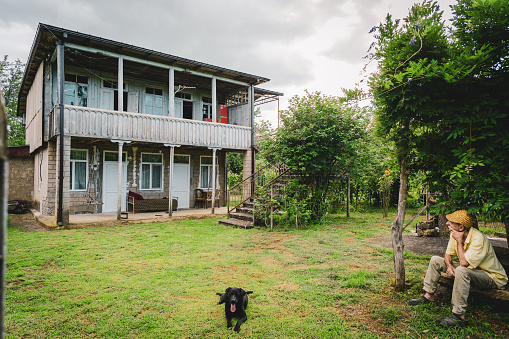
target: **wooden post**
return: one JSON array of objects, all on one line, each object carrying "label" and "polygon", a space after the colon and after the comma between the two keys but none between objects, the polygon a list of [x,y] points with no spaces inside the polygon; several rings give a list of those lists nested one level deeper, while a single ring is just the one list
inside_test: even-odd
[{"label": "wooden post", "polygon": [[175,147],[179,147],[182,145],[164,144],[165,146],[170,147],[170,155],[169,176],[169,211],[168,209],[169,216],[172,216],[173,207],[172,203],[173,199],[173,191],[174,161],[174,149]]},{"label": "wooden post", "polygon": [[7,210],[8,200],[8,165],[7,142],[7,113],[3,97],[2,90],[0,87],[0,174],[1,178],[0,183],[0,292],[0,338],[4,338],[4,321],[5,299],[5,282],[6,262],[5,258],[6,252],[7,218],[8,214]]},{"label": "wooden post", "polygon": [[117,88],[118,102],[118,111],[122,113],[124,105],[123,98],[123,58],[119,56],[118,61],[118,84]]},{"label": "wooden post", "polygon": [[271,230],[273,230],[273,185],[271,185],[271,193],[270,197],[271,209],[271,215],[270,220]]},{"label": "wooden post", "polygon": [[211,93],[212,99],[212,122],[217,122],[217,94],[216,83],[216,79],[217,78],[213,77],[211,87],[212,85],[212,95]]},{"label": "wooden post", "polygon": [[347,177],[347,217],[350,217],[350,175],[348,172]]},{"label": "wooden post", "polygon": [[175,117],[175,95],[174,86],[175,88],[174,81],[174,69],[170,67],[169,72],[169,117]]}]

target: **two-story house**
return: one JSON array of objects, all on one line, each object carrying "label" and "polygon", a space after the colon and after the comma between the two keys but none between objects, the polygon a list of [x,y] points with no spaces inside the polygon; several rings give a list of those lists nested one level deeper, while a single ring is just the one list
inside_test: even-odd
[{"label": "two-story house", "polygon": [[254,115],[255,105],[275,100],[283,94],[254,87],[270,80],[269,79],[78,32],[39,23],[23,79],[18,101],[18,114],[26,118],[26,139],[34,158],[34,178],[33,201],[42,214],[55,215],[59,224],[66,224],[70,213],[89,212],[100,213],[126,211],[126,193],[131,190],[147,198],[176,197],[180,208],[194,208],[196,189],[217,192],[223,205],[226,192],[226,159],[229,152],[243,153],[245,177],[254,171]]}]

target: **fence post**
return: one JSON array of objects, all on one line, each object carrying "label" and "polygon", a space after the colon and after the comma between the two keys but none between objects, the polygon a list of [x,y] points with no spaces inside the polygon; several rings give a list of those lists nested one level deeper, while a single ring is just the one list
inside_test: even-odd
[{"label": "fence post", "polygon": [[1,178],[0,183],[0,286],[0,339],[4,339],[4,321],[5,299],[5,267],[7,222],[8,188],[8,167],[7,144],[7,114],[2,91],[0,88],[0,174]]}]

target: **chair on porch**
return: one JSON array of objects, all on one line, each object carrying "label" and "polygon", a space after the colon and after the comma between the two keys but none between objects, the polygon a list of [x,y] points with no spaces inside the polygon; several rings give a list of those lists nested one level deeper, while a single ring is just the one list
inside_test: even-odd
[{"label": "chair on porch", "polygon": [[[209,202],[212,206],[212,191],[207,191],[207,198],[205,201],[206,208],[208,208]],[[220,195],[220,194],[219,190],[216,190],[215,195],[215,199],[214,205],[215,207],[219,207]]]},{"label": "chair on porch", "polygon": [[194,206],[196,209],[196,205],[199,204],[199,206],[203,207],[205,202],[206,198],[204,191],[201,189],[197,188],[196,190],[195,188],[195,202]]}]

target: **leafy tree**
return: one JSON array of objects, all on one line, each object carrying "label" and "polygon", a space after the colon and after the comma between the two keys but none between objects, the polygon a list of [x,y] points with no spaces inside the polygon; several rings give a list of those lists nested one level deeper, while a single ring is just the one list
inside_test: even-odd
[{"label": "leafy tree", "polygon": [[405,282],[402,233],[405,213],[409,172],[418,161],[413,160],[420,155],[417,151],[422,144],[427,142],[429,134],[436,130],[435,107],[445,100],[440,94],[446,84],[444,80],[429,75],[441,71],[448,59],[448,44],[445,26],[442,19],[442,13],[435,2],[424,1],[422,5],[416,4],[411,8],[408,16],[401,21],[392,19],[390,14],[379,27],[375,36],[377,40],[372,58],[379,62],[379,70],[370,79],[370,86],[377,106],[376,117],[378,132],[392,142],[399,166],[399,178],[400,184],[397,216],[392,225],[393,258],[395,267],[395,290],[402,290]]},{"label": "leafy tree", "polygon": [[352,170],[353,172],[354,159],[360,152],[360,145],[359,141],[366,137],[368,121],[359,108],[346,107],[344,98],[323,95],[319,93],[306,93],[303,97],[296,96],[290,99],[288,109],[281,112],[281,126],[276,130],[271,138],[265,138],[262,149],[265,156],[270,160],[280,161],[290,168],[293,173],[297,175],[293,186],[298,188],[294,190],[295,198],[303,211],[308,211],[310,221],[316,220],[323,216],[327,210],[328,204],[328,194],[332,181]]},{"label": "leafy tree", "polygon": [[379,62],[379,71],[371,77],[370,85],[378,108],[377,120],[379,131],[395,143],[400,169],[400,195],[397,218],[393,223],[393,243],[396,274],[396,290],[404,287],[404,270],[400,235],[406,203],[408,172],[421,173],[431,189],[441,190],[448,209],[464,208],[497,216],[507,224],[509,220],[509,135],[506,127],[509,122],[509,92],[498,89],[508,87],[508,57],[509,23],[507,1],[487,0],[459,0],[454,9],[454,28],[448,37],[437,3],[428,1],[414,5],[402,26],[389,15],[378,31],[376,49],[372,57]]},{"label": "leafy tree", "polygon": [[22,119],[16,116],[17,110],[18,95],[21,84],[24,68],[23,64],[19,60],[19,59],[14,62],[9,62],[6,54],[0,62],[0,85],[4,94],[5,104],[7,108],[8,118],[8,146],[16,146],[25,144],[25,130]]}]

